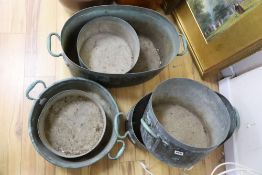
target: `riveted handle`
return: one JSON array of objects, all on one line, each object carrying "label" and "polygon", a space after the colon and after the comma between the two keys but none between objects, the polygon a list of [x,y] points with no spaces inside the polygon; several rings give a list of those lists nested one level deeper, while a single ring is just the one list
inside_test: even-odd
[{"label": "riveted handle", "polygon": [[120,135],[120,116],[124,117],[124,114],[123,113],[119,113],[115,116],[114,121],[114,129],[116,134],[119,139],[125,139],[127,137],[129,132],[127,130],[124,135]]},{"label": "riveted handle", "polygon": [[51,33],[48,35],[47,42],[47,49],[50,55],[54,57],[59,57],[64,55],[61,53],[53,53],[52,48],[52,36],[56,36],[59,40],[61,43],[61,36],[60,38],[59,34],[55,33]]},{"label": "riveted handle", "polygon": [[217,94],[224,104],[228,112],[230,119],[230,128],[228,134],[226,138],[221,144],[221,145],[225,143],[233,134],[238,128],[239,130],[240,122],[240,118],[239,114],[237,110],[230,102],[226,97],[221,94],[217,92],[215,93]]},{"label": "riveted handle", "polygon": [[37,84],[41,83],[44,87],[45,89],[46,87],[46,86],[45,82],[41,80],[38,80],[30,84],[26,91],[26,97],[30,100],[39,100],[30,96],[30,93],[34,88]]},{"label": "riveted handle", "polygon": [[109,154],[108,152],[108,158],[112,160],[116,160],[120,158],[124,152],[126,146],[124,141],[122,140],[117,140],[117,143],[121,143],[123,145],[121,147],[115,156],[111,156],[110,152]]},{"label": "riveted handle", "polygon": [[143,118],[140,119],[142,120],[140,120],[142,125],[154,138],[158,138],[158,137],[151,129],[147,124]]},{"label": "riveted handle", "polygon": [[235,114],[236,125],[236,129],[239,129],[240,125],[240,117],[239,113],[235,107],[233,107]]},{"label": "riveted handle", "polygon": [[221,94],[217,92],[216,93],[220,98],[225,105],[227,109],[228,107],[230,112],[231,111],[234,113],[229,113],[230,116],[232,121],[233,121],[235,125],[235,129],[239,129],[240,125],[240,117],[238,112],[236,108],[233,106],[232,105],[228,99],[224,96]]},{"label": "riveted handle", "polygon": [[184,35],[183,34],[179,34],[180,38],[181,37],[183,44],[183,51],[182,52],[177,54],[177,56],[182,56],[186,54],[188,50],[187,45],[186,39]]}]

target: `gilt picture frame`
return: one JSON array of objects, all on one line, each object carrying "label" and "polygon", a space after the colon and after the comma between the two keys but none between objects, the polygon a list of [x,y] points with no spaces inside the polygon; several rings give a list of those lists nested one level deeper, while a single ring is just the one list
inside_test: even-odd
[{"label": "gilt picture frame", "polygon": [[[198,22],[194,13],[187,0],[181,2],[179,6],[172,12],[173,17],[175,18],[180,29],[185,35],[187,39],[189,49],[200,72],[202,76],[207,76],[205,75],[216,73],[220,70],[248,56],[262,48],[262,3],[257,4],[255,7],[248,11],[248,13],[242,11],[240,12],[246,13],[245,15],[239,14],[240,18],[233,23],[235,24],[230,25],[224,30],[219,32],[215,35],[210,38],[206,37]],[[205,0],[198,0],[203,1]]]}]

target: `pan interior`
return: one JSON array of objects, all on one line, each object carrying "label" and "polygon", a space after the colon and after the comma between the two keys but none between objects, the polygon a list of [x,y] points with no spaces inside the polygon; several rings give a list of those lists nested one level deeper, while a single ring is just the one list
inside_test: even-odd
[{"label": "pan interior", "polygon": [[100,17],[93,20],[84,25],[80,32],[78,36],[77,43],[77,48],[80,61],[80,64],[95,72],[108,73],[117,74],[117,73],[121,74],[125,73],[129,71],[133,68],[137,61],[139,54],[140,47],[138,37],[134,29],[126,22],[122,19],[110,16]]},{"label": "pan interior", "polygon": [[217,95],[210,89],[192,80],[180,78],[176,79],[171,79],[164,82],[156,88],[152,96],[152,105],[154,113],[164,129],[174,139],[186,145],[197,148],[210,148],[218,145],[224,141],[229,131],[230,123],[230,117],[224,105]]},{"label": "pan interior", "polygon": [[210,142],[210,136],[206,126],[205,127],[205,122],[202,121],[200,117],[198,117],[195,113],[190,111],[190,110],[176,102],[172,101],[164,101],[166,102],[161,102],[156,105],[154,105],[154,111],[159,121],[164,127],[166,130],[172,137],[185,144],[193,147],[204,148],[209,147],[211,143]]},{"label": "pan interior", "polygon": [[[117,106],[114,100],[108,91],[104,88],[96,83],[91,81],[78,78],[72,78],[55,84],[46,90],[40,97],[41,100],[36,101],[29,120],[29,134],[33,144],[36,150],[48,161],[58,166],[68,168],[77,168],[90,165],[99,160],[103,157],[111,150],[117,139],[116,135],[113,131],[113,121],[115,116],[119,111]],[[81,90],[85,92],[99,103],[102,107],[105,112],[106,118],[106,128],[105,133],[101,141],[91,152],[80,157],[74,158],[64,158],[55,154],[48,149],[46,147],[39,138],[37,125],[39,117],[43,109],[43,105],[40,101],[45,101],[50,99],[59,92],[72,89]]]},{"label": "pan interior", "polygon": [[179,50],[180,42],[178,34],[174,26],[168,20],[161,16],[157,13],[151,10],[137,7],[125,6],[117,5],[119,6],[110,5],[108,6],[94,7],[81,11],[77,14],[72,17],[64,26],[61,35],[61,41],[62,47],[66,55],[70,60],[79,65],[77,50],[77,36],[81,29],[85,24],[93,19],[104,16],[111,16],[120,18],[124,20],[130,24],[135,30],[138,35],[149,39],[153,43],[153,47],[159,56],[159,58],[156,57],[156,62],[160,58],[159,66],[152,65],[147,63],[147,59],[145,59],[145,65],[141,67],[135,68],[130,71],[130,73],[136,73],[140,72],[151,71],[148,69],[157,69],[161,68],[165,66],[174,58],[175,58]]},{"label": "pan interior", "polygon": [[44,144],[55,153],[61,156],[70,158],[77,157],[84,155],[91,151],[101,140],[105,130],[106,123],[105,115],[102,107],[87,95],[84,91],[74,90],[68,90],[59,93],[53,97],[48,102],[45,106],[43,111],[41,114],[38,125],[39,133],[40,137]]}]

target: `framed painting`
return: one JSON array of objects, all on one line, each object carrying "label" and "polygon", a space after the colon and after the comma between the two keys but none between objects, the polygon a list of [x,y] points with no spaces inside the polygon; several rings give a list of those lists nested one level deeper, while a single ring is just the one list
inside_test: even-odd
[{"label": "framed painting", "polygon": [[189,49],[201,74],[204,76],[211,73],[216,73],[221,69],[261,49],[262,47],[262,0],[185,0],[173,11],[172,15],[176,18],[178,25],[187,38]]}]

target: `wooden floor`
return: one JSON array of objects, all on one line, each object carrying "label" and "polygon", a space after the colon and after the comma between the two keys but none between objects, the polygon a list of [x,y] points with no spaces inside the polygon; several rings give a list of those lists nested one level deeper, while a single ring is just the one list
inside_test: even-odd
[{"label": "wooden floor", "polygon": [[[162,163],[146,152],[140,150],[126,140],[127,145],[127,149],[122,157],[116,161],[109,160],[105,158],[90,167],[79,169],[65,169],[54,166],[45,160],[35,152],[29,138],[27,126],[29,113],[33,103],[25,98],[25,90],[32,81],[40,79],[45,81],[49,85],[58,80],[71,76],[62,58],[54,58],[49,55],[46,49],[46,38],[49,33],[55,31],[60,32],[65,21],[70,15],[61,5],[59,1],[49,0],[0,0],[0,57],[1,61],[0,68],[0,117],[1,121],[0,132],[1,143],[0,144],[0,175],[44,175],[42,174],[51,175],[111,175],[145,175],[146,173],[140,166],[139,161],[144,162],[155,175],[208,175],[217,164],[223,161],[223,149],[221,148],[216,150],[196,165],[190,171],[169,167]],[[204,82],[201,78],[189,54],[182,57],[177,57],[161,74],[150,81],[130,88],[110,89],[118,104],[121,111],[126,112],[144,95],[153,90],[160,82],[172,77],[182,77],[194,79],[203,83],[217,91],[217,83],[216,78],[207,78]],[[34,95],[41,92],[43,89],[38,87]],[[57,41],[55,46],[58,51],[61,50]]]}]

